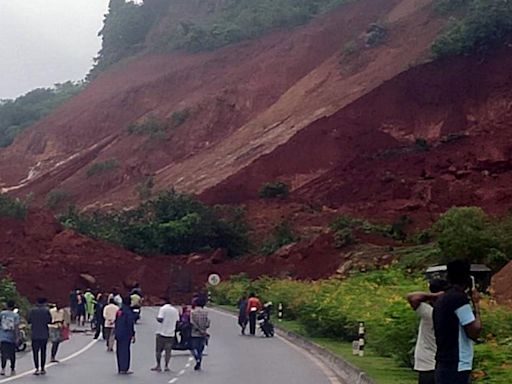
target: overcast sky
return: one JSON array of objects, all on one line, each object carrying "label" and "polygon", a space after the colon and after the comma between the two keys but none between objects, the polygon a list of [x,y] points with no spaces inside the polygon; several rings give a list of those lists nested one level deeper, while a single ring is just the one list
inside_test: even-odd
[{"label": "overcast sky", "polygon": [[38,87],[46,87],[58,82],[82,79],[92,66],[92,60],[100,48],[101,42],[97,35],[102,26],[103,16],[107,10],[109,0],[0,0],[0,98],[12,98]]}]

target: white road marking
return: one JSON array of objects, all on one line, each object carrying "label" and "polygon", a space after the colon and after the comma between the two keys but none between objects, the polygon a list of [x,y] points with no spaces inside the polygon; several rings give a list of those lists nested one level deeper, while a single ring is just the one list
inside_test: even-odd
[{"label": "white road marking", "polygon": [[186,364],[185,367],[188,368],[192,365],[191,364],[190,362]]},{"label": "white road marking", "polygon": [[169,381],[168,383],[170,384],[173,384],[177,382],[178,380],[178,378],[174,378],[170,380]]},{"label": "white road marking", "polygon": [[177,374],[180,376],[184,375],[186,372],[184,368],[183,370],[182,370]]},{"label": "white road marking", "polygon": [[[65,358],[60,360],[61,362],[65,362],[70,360],[82,354],[94,346],[94,344],[99,340],[92,340],[91,342],[81,349]],[[35,370],[36,369],[31,369],[33,370],[26,371],[24,372],[8,378],[0,380],[0,383],[5,383],[13,381],[27,376],[32,375]],[[59,364],[55,363],[51,363],[46,366],[46,368],[50,368]]]},{"label": "white road marking", "polygon": [[[324,374],[329,380],[331,384],[343,384],[334,373],[330,368],[329,368],[321,361],[306,350],[295,345],[279,335],[275,335],[277,338],[297,351],[314,363]],[[228,317],[233,318],[238,318],[234,315],[230,314],[211,308],[207,308],[210,310],[218,314]]]}]

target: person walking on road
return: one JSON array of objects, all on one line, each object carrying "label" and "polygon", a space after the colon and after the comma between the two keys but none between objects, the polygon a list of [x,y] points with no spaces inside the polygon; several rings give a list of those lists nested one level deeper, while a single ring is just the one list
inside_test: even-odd
[{"label": "person walking on road", "polygon": [[247,308],[246,312],[249,320],[250,335],[253,336],[256,334],[256,327],[257,315],[260,310],[261,312],[262,306],[261,302],[255,293],[251,293],[248,300],[247,304]]},{"label": "person walking on road", "polygon": [[59,304],[55,304],[50,310],[51,318],[51,324],[48,325],[49,329],[49,339],[52,345],[51,350],[51,362],[59,362],[56,358],[59,346],[62,341],[62,332],[65,328],[69,326],[70,319],[68,315],[64,309],[59,306]]},{"label": "person walking on road", "polygon": [[246,330],[247,324],[247,306],[248,302],[247,297],[246,295],[243,295],[239,300],[237,304],[239,311],[238,319],[238,323],[241,328],[241,334],[244,335]]},{"label": "person walking on road", "polygon": [[116,315],[115,326],[115,337],[117,345],[116,351],[117,355],[118,373],[121,374],[131,374],[134,372],[130,371],[131,349],[131,344],[135,342],[135,325],[134,316],[130,307],[130,299],[129,296],[125,298],[124,297],[122,306],[118,311]]},{"label": "person walking on road", "polygon": [[417,314],[420,319],[420,322],[414,356],[414,370],[418,372],[418,384],[435,384],[435,357],[437,349],[433,323],[433,304],[449,287],[447,282],[443,280],[435,279],[429,283],[430,293],[424,292],[414,292],[407,295],[407,299],[412,308]]},{"label": "person walking on road", "polygon": [[86,321],[92,321],[94,314],[95,301],[95,297],[91,290],[87,289],[84,295],[86,310]]},{"label": "person walking on road", "polygon": [[113,348],[115,339],[115,331],[114,333],[117,312],[119,311],[119,307],[116,304],[113,298],[111,298],[108,304],[103,308],[104,328],[105,338],[108,352],[113,352]]},{"label": "person walking on road", "polygon": [[206,302],[203,297],[196,300],[196,307],[191,311],[190,320],[192,326],[191,337],[191,343],[192,353],[196,362],[194,370],[200,370],[202,362],[203,352],[209,336],[207,331],[210,326],[210,321],[208,316],[208,312],[204,309]]},{"label": "person walking on road", "polygon": [[71,316],[71,320],[73,323],[76,319],[77,315],[77,308],[78,304],[77,297],[77,293],[78,289],[75,289],[71,291],[69,295],[69,301]]},{"label": "person walking on road", "polygon": [[16,374],[15,368],[16,360],[16,346],[19,336],[20,315],[14,312],[15,305],[14,301],[10,300],[7,303],[7,308],[0,313],[0,340],[1,362],[1,368],[0,375],[4,376],[8,359],[10,361],[11,375],[12,376]]},{"label": "person walking on road", "polygon": [[46,363],[47,347],[49,336],[49,325],[52,321],[52,317],[47,306],[47,300],[44,298],[39,298],[35,307],[30,310],[27,319],[28,322],[31,326],[31,333],[33,357],[35,369],[34,375],[42,375],[46,374],[45,367]]},{"label": "person walking on road", "polygon": [[[480,317],[479,302],[480,298],[478,292],[471,282],[470,263],[459,260],[447,264],[447,278],[452,287],[435,302],[433,314],[434,326],[437,346],[435,379],[437,384],[469,384],[473,360],[473,341],[477,341],[482,329]],[[472,308],[466,292],[469,288],[471,293]]]},{"label": "person walking on road", "polygon": [[170,303],[170,299],[166,299],[165,303],[159,310],[157,317],[158,327],[157,325],[156,340],[156,366],[150,369],[153,371],[161,372],[161,360],[162,354],[165,350],[165,364],[164,371],[169,372],[169,364],[171,357],[173,344],[176,342],[176,326],[179,320],[179,311]]}]

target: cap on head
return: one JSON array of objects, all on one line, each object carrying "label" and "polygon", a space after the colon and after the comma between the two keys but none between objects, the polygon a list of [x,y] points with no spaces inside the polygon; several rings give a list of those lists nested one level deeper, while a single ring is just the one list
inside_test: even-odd
[{"label": "cap on head", "polygon": [[7,308],[11,310],[15,308],[16,304],[15,304],[14,300],[8,300],[7,303]]},{"label": "cap on head", "polygon": [[46,304],[47,303],[47,299],[42,297],[41,297],[37,299],[37,304],[42,305]]}]

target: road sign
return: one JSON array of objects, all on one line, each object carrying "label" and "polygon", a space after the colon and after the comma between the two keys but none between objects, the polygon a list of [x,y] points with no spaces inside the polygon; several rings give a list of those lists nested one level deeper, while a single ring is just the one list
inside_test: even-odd
[{"label": "road sign", "polygon": [[219,275],[217,274],[210,274],[208,278],[208,283],[213,286],[217,286],[221,281],[221,279]]}]

